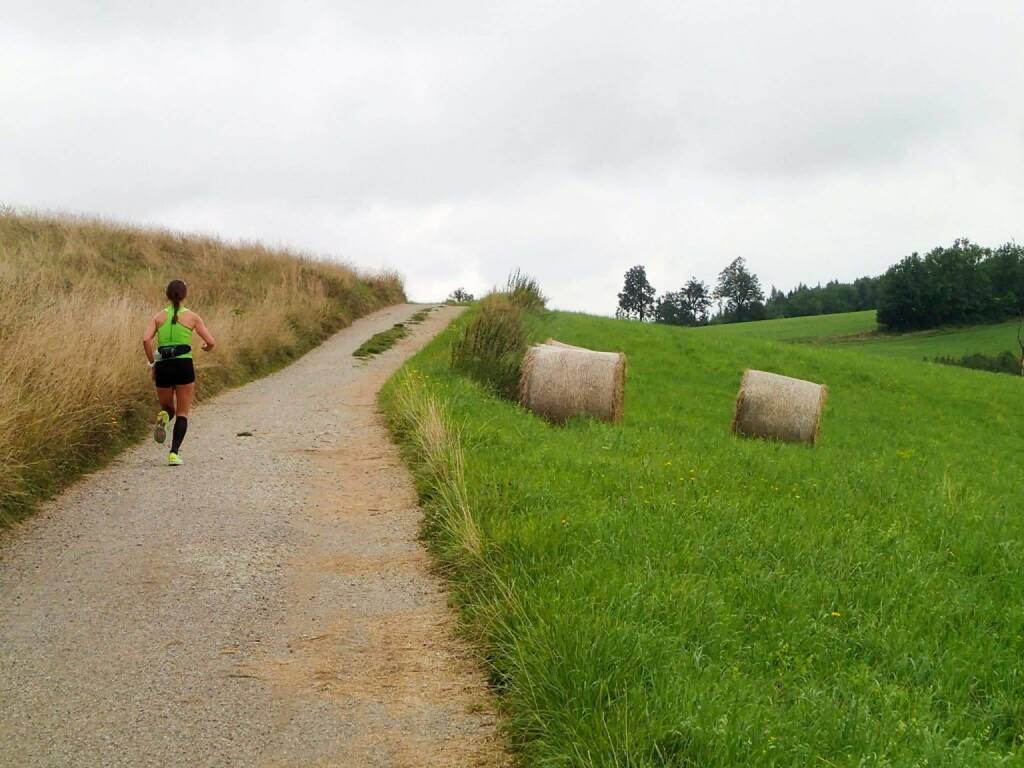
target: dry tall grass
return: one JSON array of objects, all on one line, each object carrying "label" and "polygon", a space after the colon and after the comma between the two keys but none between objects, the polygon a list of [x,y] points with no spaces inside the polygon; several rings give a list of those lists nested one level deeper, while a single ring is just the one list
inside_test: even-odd
[{"label": "dry tall grass", "polygon": [[196,354],[200,398],[283,364],[366,312],[405,299],[401,280],[396,274],[366,275],[347,267],[257,245],[229,245],[212,238],[138,229],[93,220],[18,214],[0,209],[0,443],[0,524],[26,512],[35,500],[54,491],[80,471],[94,465],[125,440],[136,436],[155,405],[151,379],[141,349],[141,335],[149,316],[166,304],[162,291],[170,278],[181,277],[189,283],[188,305],[201,314],[219,342],[214,354]]}]

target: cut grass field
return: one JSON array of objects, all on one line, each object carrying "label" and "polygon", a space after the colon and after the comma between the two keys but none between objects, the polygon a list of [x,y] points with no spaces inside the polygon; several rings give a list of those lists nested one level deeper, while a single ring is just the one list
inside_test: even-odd
[{"label": "cut grass field", "polygon": [[[1019,380],[822,345],[782,344],[748,334],[673,328],[554,312],[540,319],[537,337],[629,354],[625,420],[620,427],[586,420],[555,428],[449,370],[449,347],[468,315],[413,359],[381,398],[416,473],[427,513],[427,539],[450,575],[465,626],[488,660],[509,734],[524,766],[986,766],[1019,764],[1024,756],[1024,579],[1020,578],[1024,525],[1020,515]],[[728,432],[734,397],[745,366],[823,382],[831,388],[820,441],[816,448],[736,438]]]},{"label": "cut grass field", "polygon": [[4,351],[0,366],[0,527],[32,510],[38,500],[58,490],[78,474],[101,464],[127,442],[138,437],[156,409],[153,386],[141,347],[142,332],[149,317],[167,304],[163,291],[170,278],[184,278],[189,285],[187,305],[200,313],[218,341],[215,353],[196,353],[199,399],[268,372],[291,361],[358,316],[405,299],[400,278],[392,274],[368,275],[342,265],[256,245],[229,245],[211,238],[140,229],[95,220],[18,214],[0,211],[0,338]]}]

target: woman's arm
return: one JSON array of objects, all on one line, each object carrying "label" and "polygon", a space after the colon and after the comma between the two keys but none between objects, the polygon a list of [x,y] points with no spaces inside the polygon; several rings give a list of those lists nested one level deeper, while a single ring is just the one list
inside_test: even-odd
[{"label": "woman's arm", "polygon": [[157,325],[155,314],[150,320],[143,335],[142,343],[145,355],[150,365],[153,365],[155,360],[153,340],[157,332]]},{"label": "woman's arm", "polygon": [[216,345],[214,338],[205,325],[201,317],[197,314],[193,312],[196,321],[193,330],[200,335],[204,342],[203,350],[208,352],[213,350]]}]

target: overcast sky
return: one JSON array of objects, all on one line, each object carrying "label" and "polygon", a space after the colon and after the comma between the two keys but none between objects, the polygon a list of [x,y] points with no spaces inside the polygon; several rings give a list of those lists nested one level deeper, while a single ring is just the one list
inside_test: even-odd
[{"label": "overcast sky", "polygon": [[210,0],[57,2],[0,0],[0,204],[77,212],[293,246],[365,266],[397,268],[414,300],[439,300],[458,285],[479,293],[518,266],[536,275],[556,307],[612,313],[625,269],[642,262],[658,291],[678,288],[691,274],[711,282],[726,262],[743,255],[767,287],[876,274],[906,254],[965,236],[990,245],[1024,237],[1024,3],[1019,0],[862,0],[858,2],[638,0],[627,2],[428,0],[218,3]]}]

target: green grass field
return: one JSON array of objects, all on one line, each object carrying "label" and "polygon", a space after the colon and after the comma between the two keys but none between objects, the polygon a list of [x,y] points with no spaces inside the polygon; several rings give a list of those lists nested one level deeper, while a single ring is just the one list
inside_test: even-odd
[{"label": "green grass field", "polygon": [[[462,426],[466,506],[482,542],[475,557],[464,557],[437,522],[427,524],[427,539],[448,570],[465,626],[488,660],[511,741],[525,766],[995,766],[1024,762],[1024,520],[1021,515],[1020,380],[827,345],[781,344],[735,328],[689,330],[553,312],[542,319],[536,335],[629,354],[626,418],[620,427],[585,420],[554,428],[449,370],[450,329],[409,362],[404,375],[418,397],[435,397]],[[826,382],[832,390],[816,448],[736,438],[728,432],[734,397],[745,366]],[[429,522],[449,499],[398,426],[422,491]],[[394,382],[381,399],[396,425],[402,418]],[[774,338],[803,338],[798,321],[783,321]],[[863,318],[837,317],[804,320],[849,329]]]},{"label": "green grass field", "polygon": [[1016,320],[998,324],[943,329],[915,333],[895,334],[879,333],[874,310],[861,312],[772,320],[747,323],[709,326],[703,332],[731,338],[748,337],[783,341],[831,344],[870,353],[920,360],[944,356],[958,357],[974,353],[997,355],[1006,351],[1020,353],[1017,338],[1018,324]]},{"label": "green grass field", "polygon": [[702,331],[706,333],[731,337],[754,337],[778,341],[811,341],[871,333],[877,329],[874,309],[860,312],[758,321],[707,326]]},{"label": "green grass field", "polygon": [[930,332],[886,335],[859,341],[846,342],[850,348],[872,353],[897,356],[914,359],[931,359],[938,356],[961,356],[974,353],[996,355],[1007,351],[1020,353],[1017,341],[1018,321],[1011,321],[1006,323],[947,329]]}]

